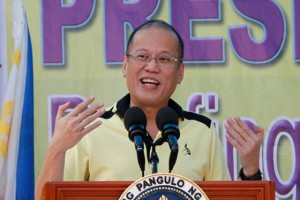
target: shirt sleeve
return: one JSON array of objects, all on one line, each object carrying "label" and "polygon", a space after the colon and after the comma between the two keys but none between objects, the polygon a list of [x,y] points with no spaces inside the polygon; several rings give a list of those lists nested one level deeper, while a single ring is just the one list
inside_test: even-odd
[{"label": "shirt sleeve", "polygon": [[64,176],[64,181],[87,181],[89,178],[89,168],[88,164],[89,162],[89,158],[86,147],[86,142],[85,138],[86,137],[82,138],[80,142],[72,148],[67,151],[65,159]]},{"label": "shirt sleeve", "polygon": [[222,144],[215,130],[215,128],[213,124],[211,124],[211,135],[210,154],[210,158],[209,165],[210,165],[209,169],[210,169],[206,178],[206,180],[231,180],[229,173],[228,167],[226,161],[224,152]]}]

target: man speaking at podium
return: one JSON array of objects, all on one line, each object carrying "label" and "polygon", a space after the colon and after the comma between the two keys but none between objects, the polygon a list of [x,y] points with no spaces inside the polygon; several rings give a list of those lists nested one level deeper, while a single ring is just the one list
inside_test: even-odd
[{"label": "man speaking at podium", "polygon": [[[201,115],[185,111],[171,98],[176,86],[182,82],[184,75],[184,66],[183,62],[184,48],[183,41],[175,29],[164,21],[156,20],[150,20],[133,31],[128,41],[126,53],[123,60],[122,71],[129,93],[110,107],[105,109],[102,102],[86,108],[94,101],[94,97],[90,97],[65,116],[65,111],[70,107],[69,103],[59,106],[53,138],[47,149],[46,157],[39,177],[36,184],[36,199],[40,199],[43,185],[48,181],[76,180],[81,181],[85,180],[96,181],[134,180],[141,178],[144,174],[148,175],[154,172],[170,172],[184,176],[192,180],[230,180],[230,177],[221,143],[209,118]],[[261,180],[261,174],[259,168],[259,153],[263,135],[263,129],[255,125],[254,132],[243,123],[239,117],[227,119],[225,127],[228,133],[225,137],[237,150],[242,167],[240,174],[241,179]],[[177,120],[170,122],[171,126],[159,127],[160,121],[170,117],[169,113],[163,113],[162,118],[158,120],[157,113],[164,107],[170,108],[175,114]],[[128,119],[124,119],[131,108],[136,108],[137,110],[128,115]],[[174,152],[169,150],[174,144],[178,147]],[[145,166],[145,159],[151,164]],[[169,129],[169,132],[162,129]],[[145,117],[141,122],[139,120]]]}]

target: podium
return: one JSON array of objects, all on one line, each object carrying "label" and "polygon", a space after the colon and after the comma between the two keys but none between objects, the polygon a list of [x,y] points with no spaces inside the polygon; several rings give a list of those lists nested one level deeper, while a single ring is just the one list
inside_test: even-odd
[{"label": "podium", "polygon": [[[50,182],[46,183],[43,189],[43,199],[48,200],[87,200],[85,199],[94,200],[104,199],[107,200],[118,200],[122,193],[134,182],[130,181],[96,181],[94,182],[78,181],[70,182]],[[210,200],[275,200],[275,183],[271,181],[194,181],[206,194]]]}]

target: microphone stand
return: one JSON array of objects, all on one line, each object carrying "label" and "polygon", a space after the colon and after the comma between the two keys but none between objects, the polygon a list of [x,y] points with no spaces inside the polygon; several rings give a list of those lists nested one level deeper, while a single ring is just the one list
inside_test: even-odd
[{"label": "microphone stand", "polygon": [[158,162],[159,164],[159,159],[156,152],[155,147],[156,146],[153,146],[150,159],[150,162],[152,166],[152,174],[156,173],[158,172],[157,168]]},{"label": "microphone stand", "polygon": [[171,148],[171,150],[169,158],[169,173],[171,173],[171,171],[172,171],[177,159],[178,153],[178,151],[179,147],[178,149],[178,144],[174,144]]}]

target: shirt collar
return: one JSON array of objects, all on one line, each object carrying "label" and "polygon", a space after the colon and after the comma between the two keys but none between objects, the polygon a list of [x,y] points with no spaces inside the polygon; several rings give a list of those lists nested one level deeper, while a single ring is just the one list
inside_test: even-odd
[{"label": "shirt collar", "polygon": [[[116,110],[115,112],[122,118],[124,117],[125,113],[128,109],[130,105],[130,94],[128,93],[121,99],[117,102],[115,106]],[[168,106],[168,107],[172,108],[177,114],[179,119],[180,118],[183,119],[183,111],[182,107],[173,100],[171,99],[169,99]]]}]

